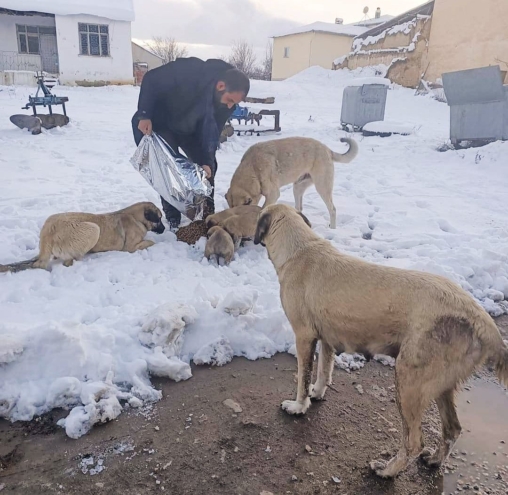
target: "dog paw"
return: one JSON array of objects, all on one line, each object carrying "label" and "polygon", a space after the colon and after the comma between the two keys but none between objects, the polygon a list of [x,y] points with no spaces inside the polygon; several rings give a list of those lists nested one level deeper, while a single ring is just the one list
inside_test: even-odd
[{"label": "dog paw", "polygon": [[311,384],[310,393],[310,399],[314,401],[319,401],[324,400],[324,396],[326,392],[327,388],[326,386],[318,386],[316,384],[312,385]]},{"label": "dog paw", "polygon": [[302,415],[306,412],[310,405],[310,399],[307,397],[303,403],[298,401],[287,400],[281,403],[281,408],[287,413],[293,415]]},{"label": "dog paw", "polygon": [[387,462],[385,461],[379,460],[375,460],[370,462],[370,469],[378,476],[382,478],[389,478],[392,476],[391,475],[387,473]]},{"label": "dog paw", "polygon": [[442,464],[442,459],[437,450],[435,451],[425,448],[420,455],[420,458],[425,465],[430,468],[439,468]]}]

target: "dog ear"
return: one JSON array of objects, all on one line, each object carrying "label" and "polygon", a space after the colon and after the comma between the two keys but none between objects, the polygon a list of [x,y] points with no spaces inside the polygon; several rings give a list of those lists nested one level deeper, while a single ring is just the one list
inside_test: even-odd
[{"label": "dog ear", "polygon": [[311,227],[312,229],[312,226],[310,222],[306,216],[301,212],[298,212],[298,213],[310,229]]},{"label": "dog ear", "polygon": [[161,219],[154,210],[149,208],[145,208],[144,215],[145,219],[148,221],[156,224],[160,222]]},{"label": "dog ear", "polygon": [[268,232],[271,224],[272,219],[270,213],[263,213],[259,218],[254,239],[254,245],[263,244],[264,239]]}]

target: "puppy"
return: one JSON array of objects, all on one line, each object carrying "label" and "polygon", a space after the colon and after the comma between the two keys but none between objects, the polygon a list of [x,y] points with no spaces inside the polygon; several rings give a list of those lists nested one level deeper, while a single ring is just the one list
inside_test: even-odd
[{"label": "puppy", "polygon": [[112,213],[102,214],[80,213],[63,213],[50,216],[44,224],[41,230],[38,256],[30,260],[8,265],[0,265],[0,272],[17,271],[32,268],[38,268],[47,269],[52,258],[61,259],[65,266],[71,266],[75,260],[80,260],[85,254],[110,251],[123,251],[132,252],[150,247],[155,242],[143,239],[149,230],[159,234],[164,232],[165,228],[161,221],[162,217],[161,211],[151,202],[142,202]]},{"label": "puppy", "polygon": [[236,249],[239,245],[243,240],[249,240],[254,238],[257,226],[257,223],[259,212],[255,210],[241,215],[239,214],[229,217],[220,224],[224,230],[229,233],[232,238]]},{"label": "puppy", "polygon": [[233,240],[230,234],[228,233],[222,228],[218,226],[213,226],[208,232],[208,239],[205,248],[205,257],[209,260],[214,257],[218,265],[220,258],[224,259],[225,264],[228,265],[233,258],[235,250]]},{"label": "puppy", "polygon": [[[294,209],[281,204],[265,208],[260,216],[254,242],[266,245],[269,257],[278,273],[282,305],[295,333],[298,359],[298,388],[296,400],[283,401],[282,408],[290,414],[304,414],[309,407],[311,399],[322,400],[331,381],[335,350],[368,354],[387,354],[396,358],[396,397],[402,420],[402,445],[397,455],[389,461],[372,461],[371,468],[381,477],[394,477],[419,455],[427,465],[437,467],[445,462],[461,431],[454,401],[455,390],[480,366],[491,358],[501,382],[508,386],[508,350],[493,320],[473,298],[461,288],[444,277],[426,273],[381,266],[339,253],[331,244],[314,233]],[[442,421],[442,439],[436,452],[425,451],[421,427],[422,416],[432,401],[436,401]],[[315,348],[318,339],[321,343],[316,383],[310,386]]]},{"label": "puppy", "polygon": [[355,158],[358,152],[358,146],[354,140],[346,138],[340,140],[349,144],[349,151],[344,154],[335,153],[326,146],[315,139],[299,137],[294,137],[254,144],[249,148],[243,157],[240,164],[233,175],[230,187],[226,195],[226,199],[230,208],[242,205],[258,204],[262,195],[265,199],[263,208],[276,203],[280,195],[280,187],[293,183],[295,207],[298,211],[302,211],[303,194],[308,187],[313,184],[326,205],[330,216],[330,225],[331,229],[336,229],[336,209],[333,202],[334,170],[334,162],[349,163]]},{"label": "puppy", "polygon": [[206,227],[210,229],[212,226],[221,225],[228,218],[235,215],[254,214],[258,215],[261,210],[260,206],[252,205],[243,205],[227,209],[217,213],[210,215],[206,219]]}]

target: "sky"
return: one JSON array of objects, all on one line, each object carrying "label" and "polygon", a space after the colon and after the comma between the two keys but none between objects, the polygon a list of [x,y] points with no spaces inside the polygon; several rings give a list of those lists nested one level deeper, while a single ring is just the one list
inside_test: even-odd
[{"label": "sky", "polygon": [[227,54],[232,43],[238,40],[244,40],[253,45],[259,55],[263,54],[270,37],[295,27],[317,21],[332,22],[338,17],[344,18],[344,24],[362,20],[364,6],[369,6],[369,16],[373,17],[377,7],[381,8],[382,14],[397,15],[425,2],[425,0],[245,0],[134,0],[136,19],[132,26],[132,37],[138,40],[148,40],[156,36],[172,37],[187,46],[190,55],[206,58]]}]

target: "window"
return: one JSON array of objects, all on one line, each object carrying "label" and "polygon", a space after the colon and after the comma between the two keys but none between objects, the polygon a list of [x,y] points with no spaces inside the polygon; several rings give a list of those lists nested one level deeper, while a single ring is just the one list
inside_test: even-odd
[{"label": "window", "polygon": [[78,26],[80,41],[80,55],[99,56],[109,56],[110,53],[109,48],[109,30],[108,25],[86,24],[80,22]]},{"label": "window", "polygon": [[26,54],[40,54],[40,35],[56,35],[56,27],[42,27],[22,25],[17,25],[17,32],[19,53]]},{"label": "window", "polygon": [[284,50],[284,58],[289,58],[290,53],[290,49],[289,47],[285,47]]}]

